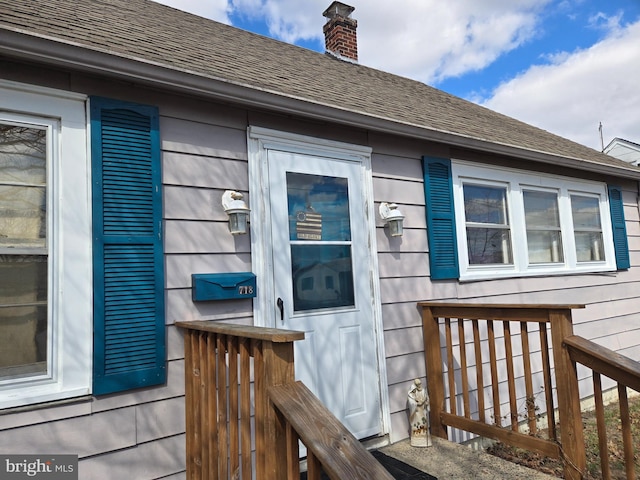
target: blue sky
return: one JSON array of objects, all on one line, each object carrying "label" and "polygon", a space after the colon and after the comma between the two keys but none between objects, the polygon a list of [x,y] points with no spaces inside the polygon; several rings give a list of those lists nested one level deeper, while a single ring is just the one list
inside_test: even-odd
[{"label": "blue sky", "polygon": [[[597,149],[602,148],[598,128],[602,122],[605,146],[614,136],[640,143],[640,0],[348,0],[344,2],[355,7],[352,17],[358,21],[359,63],[378,69],[415,79]],[[324,52],[322,12],[329,6],[331,0],[157,0],[162,3],[202,16],[317,51]]]},{"label": "blue sky", "polygon": [[505,82],[528,69],[533,65],[548,65],[554,55],[571,53],[588,48],[604,39],[610,32],[609,22],[613,19],[617,22],[628,22],[637,21],[640,16],[640,1],[610,0],[604,1],[586,0],[569,6],[569,2],[552,2],[538,15],[536,32],[516,48],[504,53],[494,61],[481,70],[467,73],[459,77],[448,78],[437,86],[441,89],[468,99],[470,92],[476,92],[480,95],[489,95],[498,84]]}]

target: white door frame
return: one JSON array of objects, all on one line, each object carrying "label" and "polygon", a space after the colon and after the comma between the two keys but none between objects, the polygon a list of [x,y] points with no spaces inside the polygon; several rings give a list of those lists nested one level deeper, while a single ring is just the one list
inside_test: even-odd
[{"label": "white door frame", "polygon": [[256,326],[275,327],[274,320],[280,313],[275,304],[275,295],[273,282],[269,281],[273,273],[273,259],[269,254],[271,250],[271,215],[268,203],[269,199],[268,167],[266,151],[270,149],[289,152],[310,154],[316,156],[355,161],[361,164],[362,190],[364,194],[368,242],[372,253],[370,257],[370,283],[372,291],[371,306],[374,317],[374,334],[376,341],[377,368],[379,380],[382,434],[389,434],[391,425],[382,318],[376,238],[375,216],[370,147],[350,144],[269,129],[261,127],[249,126],[247,133],[248,154],[250,221],[252,268],[257,278],[257,294],[253,304],[254,323]]}]

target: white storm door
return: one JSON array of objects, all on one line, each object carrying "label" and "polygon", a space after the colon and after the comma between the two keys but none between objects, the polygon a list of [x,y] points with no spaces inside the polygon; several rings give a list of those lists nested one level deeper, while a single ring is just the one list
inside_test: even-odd
[{"label": "white storm door", "polygon": [[369,244],[365,198],[363,194],[361,163],[298,153],[268,150],[268,161],[274,285],[274,315],[277,327],[305,332],[305,340],[295,343],[296,378],[304,382],[342,423],[359,439],[381,433],[380,389],[371,281],[371,254]]}]

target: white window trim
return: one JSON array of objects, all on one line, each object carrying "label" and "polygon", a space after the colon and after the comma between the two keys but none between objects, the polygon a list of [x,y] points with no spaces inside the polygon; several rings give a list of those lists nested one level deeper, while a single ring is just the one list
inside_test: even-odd
[{"label": "white window trim", "polygon": [[[457,243],[460,272],[460,280],[465,281],[498,278],[607,272],[616,270],[615,254],[607,188],[605,183],[579,180],[569,177],[490,166],[480,166],[455,159],[452,163],[453,190],[457,235]],[[507,186],[509,224],[511,228],[513,260],[513,265],[470,265],[468,256],[463,193],[463,181],[495,186],[499,184]],[[559,212],[562,231],[562,246],[565,258],[564,263],[554,264],[529,264],[526,243],[526,230],[522,192],[523,189],[559,192]],[[577,263],[569,194],[577,194],[596,196],[600,199],[600,213],[605,255],[605,261],[584,262]]]},{"label": "white window trim", "polygon": [[88,127],[85,95],[0,80],[0,119],[11,118],[49,128],[51,132],[51,154],[47,168],[48,210],[53,213],[48,216],[49,290],[48,306],[51,340],[49,371],[48,375],[0,385],[0,409],[33,404],[85,395],[91,393],[92,339],[93,325],[92,298],[91,197],[90,167],[88,160]]}]

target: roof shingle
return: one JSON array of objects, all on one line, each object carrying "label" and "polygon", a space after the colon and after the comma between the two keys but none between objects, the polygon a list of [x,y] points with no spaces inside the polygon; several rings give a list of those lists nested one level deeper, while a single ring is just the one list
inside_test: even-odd
[{"label": "roof shingle", "polygon": [[3,0],[0,6],[0,52],[2,45],[2,30],[7,30],[139,61],[308,102],[423,129],[536,152],[628,169],[633,167],[594,150],[436,89],[422,83],[361,65],[341,61],[329,56],[245,31],[171,8],[148,0]]}]

